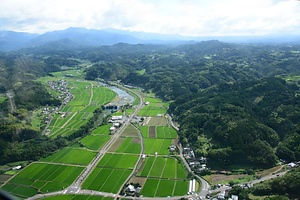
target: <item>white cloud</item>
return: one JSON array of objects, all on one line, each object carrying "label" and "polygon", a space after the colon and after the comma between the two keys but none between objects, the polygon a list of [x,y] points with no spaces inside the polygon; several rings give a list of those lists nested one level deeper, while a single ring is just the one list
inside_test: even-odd
[{"label": "white cloud", "polygon": [[150,0],[52,0],[1,0],[0,13],[0,30],[8,29],[17,31],[42,32],[73,27],[82,27],[98,29],[107,28],[114,28],[138,31],[169,33],[188,35],[260,35],[267,34],[288,33],[295,34],[300,33],[300,1],[294,0],[253,0],[249,1],[237,0]]}]

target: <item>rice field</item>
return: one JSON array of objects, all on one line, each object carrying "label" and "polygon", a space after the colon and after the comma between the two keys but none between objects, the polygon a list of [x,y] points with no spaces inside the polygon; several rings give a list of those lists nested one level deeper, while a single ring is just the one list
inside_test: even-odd
[{"label": "rice field", "polygon": [[142,189],[141,193],[143,196],[152,197],[162,197],[175,196],[179,196],[186,195],[188,190],[189,182],[188,180],[174,180],[158,179],[148,178]]},{"label": "rice field", "polygon": [[80,143],[84,145],[87,148],[93,150],[99,150],[110,138],[110,136],[104,135],[89,135],[80,140]]},{"label": "rice field", "polygon": [[72,166],[41,163],[33,163],[24,169],[14,177],[7,183],[0,188],[7,191],[13,195],[18,196],[24,198],[28,197],[33,196],[38,193],[44,193],[61,190],[69,185],[77,178],[84,168],[82,167]]},{"label": "rice field", "polygon": [[84,165],[88,165],[91,161],[96,155],[96,153],[94,152],[83,149],[77,148],[71,148],[67,147],[59,151],[52,155],[42,159],[40,160],[44,162],[62,163],[71,164]]},{"label": "rice field", "polygon": [[115,193],[119,193],[118,192],[130,174],[131,174],[132,170],[126,169],[118,169],[104,168],[96,167],[91,174],[86,180],[83,184],[82,187],[84,189],[94,190],[99,191]]},{"label": "rice field", "polygon": [[98,127],[94,130],[93,130],[91,134],[96,135],[94,134],[104,135],[108,135],[110,134],[110,130],[109,130],[111,126],[110,124],[104,124],[106,125],[102,125]]},{"label": "rice field", "polygon": [[152,155],[154,155],[156,153],[159,155],[168,155],[169,153],[169,148],[172,143],[172,139],[161,139],[149,138],[145,138],[144,140],[145,154]]},{"label": "rice field", "polygon": [[69,194],[67,195],[60,195],[43,198],[41,199],[46,200],[112,200],[115,198],[107,197],[98,196],[94,195],[96,196],[88,195],[83,195]]},{"label": "rice field", "polygon": [[186,170],[182,167],[181,163],[176,159],[175,158],[158,156],[157,157],[153,156],[149,156],[145,161],[145,164],[141,170],[139,170],[138,176],[155,178],[170,179],[186,179],[187,175],[187,174]]}]

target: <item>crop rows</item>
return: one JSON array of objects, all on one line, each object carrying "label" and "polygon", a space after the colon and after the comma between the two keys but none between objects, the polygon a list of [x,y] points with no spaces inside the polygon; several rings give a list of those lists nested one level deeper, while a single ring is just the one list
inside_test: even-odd
[{"label": "crop rows", "polygon": [[43,159],[40,161],[48,162],[61,163],[72,164],[85,165],[89,164],[91,160],[95,157],[96,153],[95,152],[87,151],[89,150],[71,148],[67,147],[50,156]]},{"label": "crop rows", "polygon": [[7,191],[14,195],[25,197],[33,196],[39,192],[45,193],[48,192],[60,190],[70,185],[77,177],[82,171],[84,167],[80,167],[61,165],[57,165],[41,163],[34,163],[27,167],[18,174],[7,183],[2,188]]}]

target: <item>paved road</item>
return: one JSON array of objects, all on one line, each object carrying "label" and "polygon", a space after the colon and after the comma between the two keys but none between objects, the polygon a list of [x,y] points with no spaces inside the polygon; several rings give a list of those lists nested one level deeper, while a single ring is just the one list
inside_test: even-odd
[{"label": "paved road", "polygon": [[[205,198],[209,192],[210,185],[209,184],[206,180],[199,176],[193,173],[193,172],[188,164],[185,159],[183,155],[183,149],[181,143],[179,147],[180,153],[180,155],[179,155],[183,161],[184,164],[190,173],[191,171],[197,179],[201,181],[201,188],[200,192],[193,195],[193,199],[198,199],[200,197],[201,199],[205,199]],[[168,115],[169,123],[175,130],[179,131],[179,128],[175,126],[170,115]]]},{"label": "paved road", "polygon": [[[288,170],[281,172],[277,173],[262,177],[262,178],[254,180],[241,184],[240,186],[245,185],[249,185],[251,187],[255,184],[259,183],[263,181],[269,180],[277,177],[280,177],[286,174],[289,170]],[[209,193],[217,193],[224,192],[224,191],[232,189],[232,187],[228,186],[222,186],[219,188],[217,188],[213,190],[210,190]]]}]

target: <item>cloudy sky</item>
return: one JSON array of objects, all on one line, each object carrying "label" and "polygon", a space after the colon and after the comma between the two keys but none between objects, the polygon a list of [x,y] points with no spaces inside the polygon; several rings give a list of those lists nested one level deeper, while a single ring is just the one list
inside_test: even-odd
[{"label": "cloudy sky", "polygon": [[300,0],[182,0],[0,0],[0,30],[8,30],[41,33],[48,31],[65,29],[69,27],[83,27],[93,29],[98,29],[113,28],[134,31],[165,33],[177,34],[193,36],[255,35],[278,34],[300,34]]}]

